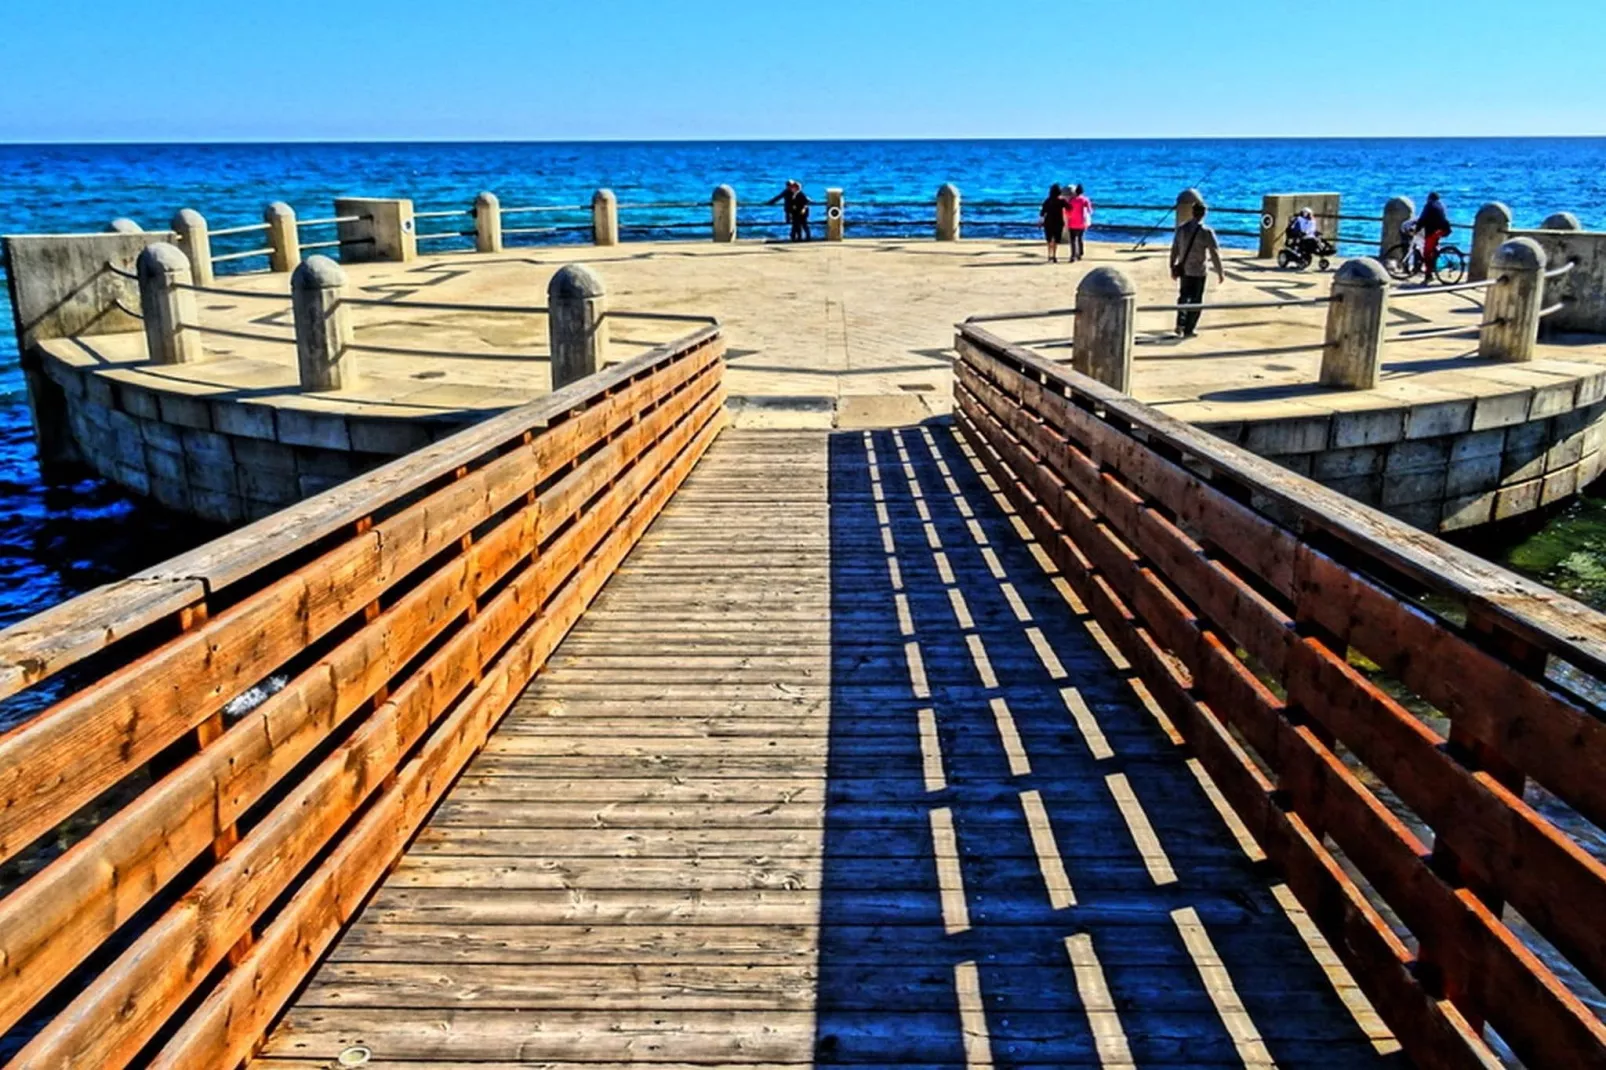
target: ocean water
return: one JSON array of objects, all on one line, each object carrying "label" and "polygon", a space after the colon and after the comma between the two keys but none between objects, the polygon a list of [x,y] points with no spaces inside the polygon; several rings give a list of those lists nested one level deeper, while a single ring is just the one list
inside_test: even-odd
[{"label": "ocean water", "polygon": [[[304,218],[328,216],[335,195],[410,196],[420,211],[466,206],[482,188],[498,192],[504,206],[587,204],[595,188],[610,187],[619,195],[624,240],[704,236],[712,187],[727,182],[739,192],[744,237],[779,237],[779,209],[762,205],[789,176],[799,178],[818,201],[830,185],[846,190],[850,236],[928,235],[935,189],[950,180],[964,193],[967,234],[1031,237],[1038,205],[1051,182],[1081,182],[1097,204],[1170,204],[1179,190],[1194,185],[1217,208],[1256,209],[1262,192],[1290,189],[1342,191],[1347,215],[1377,215],[1389,195],[1407,194],[1420,203],[1430,188],[1443,192],[1453,219],[1466,222],[1485,200],[1503,199],[1520,224],[1536,224],[1553,210],[1574,210],[1587,225],[1606,226],[1606,138],[1587,139],[942,141],[625,143],[347,144],[0,146],[0,233],[94,231],[125,215],[154,230],[184,206],[203,211],[213,228],[259,221],[264,203],[284,199]],[[212,532],[134,501],[97,480],[47,488],[39,478],[14,338],[0,328],[0,626],[164,557]],[[584,242],[588,214],[576,211],[523,216],[517,225],[555,228],[513,242]],[[1166,226],[1166,211],[1099,209],[1097,238],[1131,239],[1146,228]],[[1214,221],[1223,231],[1254,231],[1254,216],[1223,214]],[[217,253],[252,248],[256,236],[213,239]],[[1340,233],[1371,242],[1376,224],[1346,222]],[[420,232],[459,230],[458,220],[427,220]],[[467,238],[425,241],[425,249],[449,249]],[[7,296],[0,291],[0,323],[12,320]],[[1569,540],[1566,520],[1548,542]],[[231,265],[236,271],[262,265],[248,259]]]}]

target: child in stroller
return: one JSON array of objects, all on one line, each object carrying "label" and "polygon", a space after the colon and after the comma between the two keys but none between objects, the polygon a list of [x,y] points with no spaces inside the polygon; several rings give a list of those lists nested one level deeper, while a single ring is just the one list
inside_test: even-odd
[{"label": "child in stroller", "polygon": [[1285,231],[1285,245],[1278,255],[1278,266],[1285,269],[1306,270],[1315,259],[1320,270],[1326,271],[1330,265],[1330,257],[1336,255],[1336,246],[1321,234],[1314,219],[1312,209],[1302,208],[1290,221]]}]

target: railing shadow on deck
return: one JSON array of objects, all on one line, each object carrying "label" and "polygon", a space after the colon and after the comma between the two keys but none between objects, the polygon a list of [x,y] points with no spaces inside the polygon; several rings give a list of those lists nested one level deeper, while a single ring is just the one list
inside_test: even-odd
[{"label": "railing shadow on deck", "polygon": [[831,440],[832,708],[821,922],[817,1062],[962,1066],[989,1057],[994,1064],[1243,1066],[1245,1058],[1273,1058],[1282,1066],[1402,1066],[1397,1045],[1378,1027],[1376,1045],[1356,1021],[1282,905],[1269,869],[1245,853],[1175,742],[1034,559],[946,425],[835,435]]}]

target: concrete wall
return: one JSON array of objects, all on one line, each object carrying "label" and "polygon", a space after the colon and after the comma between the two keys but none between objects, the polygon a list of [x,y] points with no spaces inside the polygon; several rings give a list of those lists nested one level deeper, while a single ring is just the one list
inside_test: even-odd
[{"label": "concrete wall", "polygon": [[456,431],[470,421],[358,417],[329,412],[270,407],[245,400],[157,392],[117,380],[115,371],[97,374],[42,355],[43,371],[65,397],[63,420],[85,465],[135,494],[152,498],[171,509],[231,525],[262,517]]},{"label": "concrete wall", "polygon": [[1271,258],[1283,247],[1285,231],[1291,219],[1304,207],[1310,207],[1322,234],[1330,239],[1338,233],[1341,194],[1331,192],[1313,193],[1276,193],[1263,195],[1260,240],[1258,257]]},{"label": "concrete wall", "polygon": [[1574,331],[1606,334],[1606,232],[1512,229],[1510,237],[1528,237],[1537,241],[1546,253],[1548,268],[1554,268],[1576,260],[1576,265],[1570,273],[1547,283],[1544,305],[1548,306],[1560,300],[1565,302],[1564,307],[1541,322],[1543,331]]},{"label": "concrete wall", "polygon": [[20,235],[4,237],[8,279],[19,349],[25,352],[39,340],[142,330],[140,321],[119,311],[117,302],[136,311],[141,307],[137,283],[112,273],[107,263],[132,273],[139,255],[148,245],[175,240],[172,231],[132,233],[102,233],[75,235]]},{"label": "concrete wall", "polygon": [[1515,516],[1566,498],[1593,481],[1602,470],[1602,446],[1606,441],[1606,369],[1583,377],[1541,372],[1514,375],[1511,392],[1483,397],[1256,422],[1205,424],[1201,427],[1427,531],[1448,532]]}]

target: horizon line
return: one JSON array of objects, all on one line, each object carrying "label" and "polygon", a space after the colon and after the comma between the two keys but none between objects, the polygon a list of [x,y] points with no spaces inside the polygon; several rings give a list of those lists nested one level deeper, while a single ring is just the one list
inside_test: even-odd
[{"label": "horizon line", "polygon": [[538,138],[498,137],[472,138],[335,137],[295,138],[152,139],[120,139],[0,140],[0,148],[75,147],[313,145],[363,144],[453,145],[632,144],[823,144],[861,142],[910,143],[970,142],[1136,142],[1303,141],[1399,141],[1422,142],[1526,140],[1606,140],[1606,133],[1488,134],[1463,135],[1341,134],[1299,135],[1282,134],[1242,135],[1045,136],[975,135],[926,136],[662,137],[594,137]]}]

